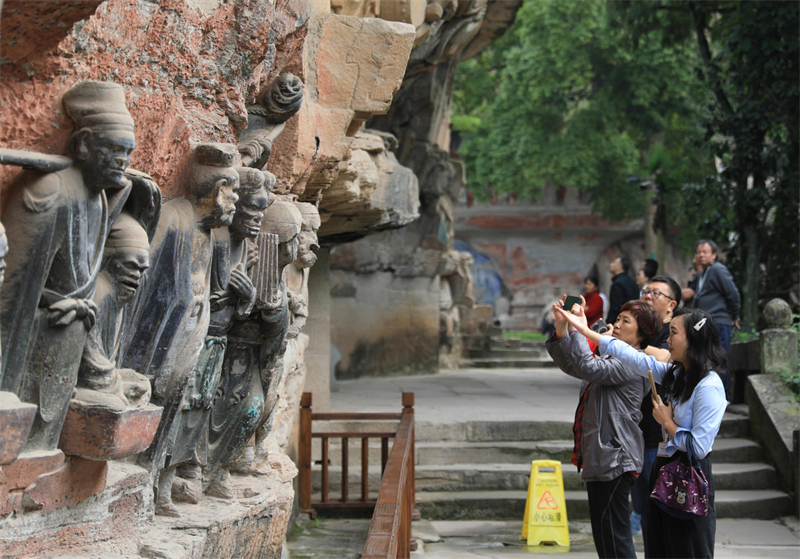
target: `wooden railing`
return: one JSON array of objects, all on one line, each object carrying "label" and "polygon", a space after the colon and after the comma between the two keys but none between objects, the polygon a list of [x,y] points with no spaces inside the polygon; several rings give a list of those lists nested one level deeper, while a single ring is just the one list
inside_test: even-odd
[{"label": "wooden railing", "polygon": [[[383,559],[408,558],[411,550],[416,549],[416,542],[411,539],[411,519],[419,516],[415,509],[414,430],[414,393],[402,393],[403,409],[401,413],[312,413],[312,395],[304,392],[301,400],[299,461],[299,491],[300,511],[310,514],[313,519],[321,509],[374,509],[366,544],[362,555],[363,559]],[[314,432],[311,425],[314,420],[337,421],[373,421],[400,420],[396,431],[354,432],[340,432],[336,431]],[[341,500],[329,501],[329,439],[341,439],[342,462]],[[350,438],[361,439],[361,494],[358,500],[349,500],[349,442]],[[369,500],[369,438],[381,438],[381,484],[377,499]],[[320,500],[314,501],[312,497],[312,441],[316,438],[321,440],[321,483]],[[395,440],[390,454],[388,446],[389,437]]]}]

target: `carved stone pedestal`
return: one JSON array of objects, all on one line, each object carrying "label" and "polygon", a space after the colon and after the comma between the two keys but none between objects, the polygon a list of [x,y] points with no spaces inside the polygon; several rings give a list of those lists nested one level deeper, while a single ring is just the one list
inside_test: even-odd
[{"label": "carved stone pedestal", "polygon": [[[0,524],[0,556],[17,558],[58,556],[59,552],[71,552],[94,542],[126,537],[134,538],[153,515],[153,493],[146,470],[133,464],[87,460],[65,456],[59,450],[32,454],[24,453],[14,464],[2,467],[3,503],[10,501],[21,505],[12,512],[5,508]],[[24,489],[18,489],[30,480],[34,473],[51,468],[55,468],[48,473],[34,477],[35,481]],[[7,492],[6,482],[17,488]]]},{"label": "carved stone pedestal", "polygon": [[73,399],[70,404],[60,438],[59,447],[67,454],[95,460],[116,460],[138,453],[148,448],[152,442],[161,418],[163,408],[153,405],[148,405],[142,408],[114,408],[98,403],[89,403]]},{"label": "carved stone pedestal", "polygon": [[104,462],[89,461],[76,457],[66,457],[60,450],[24,452],[14,462],[3,466],[0,472],[0,515],[14,514],[18,516],[35,513],[47,514],[57,509],[73,506],[98,493],[104,489],[106,484],[106,466]]},{"label": "carved stone pedestal", "polygon": [[16,395],[10,392],[0,391],[0,432],[2,436],[0,440],[0,466],[14,462],[28,437],[37,409],[35,405],[21,402]]}]

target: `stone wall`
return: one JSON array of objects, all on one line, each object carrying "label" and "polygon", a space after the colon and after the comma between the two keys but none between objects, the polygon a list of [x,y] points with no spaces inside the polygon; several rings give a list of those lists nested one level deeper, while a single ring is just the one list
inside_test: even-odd
[{"label": "stone wall", "polygon": [[[330,328],[324,305],[315,313],[313,295],[329,284],[325,275],[309,281],[319,225],[329,244],[404,225],[418,217],[419,197],[416,177],[392,155],[393,136],[359,131],[370,116],[386,113],[403,78],[418,27],[405,11],[376,18],[344,13],[326,0],[115,0],[52,3],[5,0],[0,18],[0,55],[4,60],[0,99],[0,199],[9,247],[3,305],[3,367],[0,415],[4,431],[0,485],[0,554],[21,557],[68,553],[83,555],[180,558],[279,557],[293,505],[295,466],[291,459],[298,400],[309,374],[305,360],[322,367],[327,339],[316,346],[304,329],[322,336]],[[192,459],[177,460],[181,437],[164,447],[175,425],[203,436],[212,409],[252,402],[255,420],[221,440],[239,451],[218,464],[215,444],[187,448]],[[113,278],[107,291],[98,286],[109,265],[95,266],[107,249],[137,246],[151,267],[140,261],[133,301],[110,318],[103,302],[123,288]],[[109,383],[84,382],[84,338],[112,336],[103,349]],[[73,252],[39,241],[26,210],[43,219],[60,208],[50,232],[77,247]],[[257,215],[262,228],[255,242],[234,243],[237,215]],[[214,312],[235,306],[243,322],[213,337]],[[30,355],[12,340],[24,323],[42,331]],[[236,267],[229,257],[234,246],[243,247],[239,270],[254,291],[231,285]],[[53,405],[66,411],[65,431],[51,412]],[[57,375],[59,398],[47,386],[50,371]],[[236,384],[244,369],[253,383]],[[258,180],[271,192],[258,195]],[[69,268],[88,275],[69,278]],[[77,381],[79,399],[70,399]],[[8,446],[15,439],[23,451]]]},{"label": "stone wall", "polygon": [[[480,269],[475,272],[484,276],[495,276],[501,287],[491,284],[492,277],[480,280],[487,288],[477,287],[475,293],[477,301],[495,306],[495,316],[506,330],[538,330],[545,309],[564,293],[578,294],[582,292],[584,278],[593,268],[598,274],[600,291],[609,294],[611,278],[607,265],[618,256],[626,255],[631,263],[631,275],[647,255],[645,251],[642,219],[613,223],[592,214],[590,205],[575,190],[546,188],[538,202],[499,201],[493,204],[459,204],[455,210],[455,234],[457,239],[466,243],[480,261]],[[666,261],[659,264],[659,272],[669,275],[685,286],[688,279],[688,261],[674,243],[666,242]]]},{"label": "stone wall", "polygon": [[[450,112],[453,78],[459,62],[486,47],[512,23],[520,2],[501,0],[437,0],[426,3],[410,3],[423,8],[414,21],[421,21],[402,85],[386,115],[374,117],[367,123],[369,127],[389,133],[397,139],[396,156],[399,163],[410,168],[419,181],[420,204],[418,220],[400,230],[332,248],[331,268],[336,271],[337,283],[332,286],[332,313],[336,314],[350,305],[357,293],[367,293],[380,304],[370,315],[370,321],[353,328],[331,330],[332,341],[343,356],[336,369],[337,378],[350,378],[364,374],[379,375],[425,373],[456,365],[461,351],[461,309],[472,308],[467,264],[471,257],[454,249],[453,209],[463,187],[463,165],[450,155]],[[404,296],[426,306],[406,306],[398,295],[405,292]],[[400,334],[394,324],[409,324],[415,331]],[[341,2],[342,10],[361,3]],[[381,336],[372,336],[377,326]],[[437,346],[441,349],[438,356],[432,349]]]}]

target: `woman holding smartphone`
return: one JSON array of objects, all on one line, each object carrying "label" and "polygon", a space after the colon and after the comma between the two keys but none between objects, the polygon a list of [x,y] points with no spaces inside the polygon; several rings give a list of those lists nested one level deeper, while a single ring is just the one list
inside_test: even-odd
[{"label": "woman holding smartphone", "polygon": [[[638,425],[641,418],[640,406],[647,382],[632,367],[613,357],[595,358],[583,333],[569,331],[567,318],[571,313],[563,310],[566,296],[553,307],[556,319],[556,331],[546,344],[548,352],[562,371],[583,381],[574,425],[575,443],[572,460],[581,472],[587,489],[594,542],[599,558],[636,557],[631,535],[628,498],[631,486],[641,468],[643,459],[643,437]],[[629,301],[621,309],[613,328],[613,337],[634,352],[640,352],[660,332],[660,321],[654,310],[645,301]],[[571,308],[585,324],[586,320],[582,306],[577,304]]]},{"label": "woman holding smartphone", "polygon": [[653,416],[664,428],[668,435],[667,443],[661,445],[651,474],[650,491],[654,485],[659,471],[666,464],[685,454],[689,444],[708,482],[709,511],[707,516],[694,516],[689,519],[676,518],[660,508],[651,499],[648,505],[646,557],[714,557],[716,518],[714,502],[714,486],[710,453],[727,404],[722,381],[714,369],[725,368],[726,360],[720,345],[718,332],[710,315],[700,309],[693,309],[676,315],[670,323],[669,350],[672,362],[664,363],[635,350],[611,337],[599,335],[589,329],[583,316],[565,312],[560,308],[554,311],[558,319],[565,320],[579,332],[598,343],[600,354],[613,356],[645,378],[650,369],[667,402],[666,406],[659,395],[654,396]]}]

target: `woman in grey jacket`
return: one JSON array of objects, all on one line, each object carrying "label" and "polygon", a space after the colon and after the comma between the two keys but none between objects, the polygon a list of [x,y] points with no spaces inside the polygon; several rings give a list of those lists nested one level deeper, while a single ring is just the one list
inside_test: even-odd
[{"label": "woman in grey jacket", "polygon": [[[636,558],[631,535],[628,500],[630,489],[642,467],[643,455],[643,439],[638,424],[641,419],[640,405],[645,393],[645,380],[632,368],[614,357],[595,358],[586,338],[575,330],[569,332],[567,320],[556,308],[562,308],[563,299],[553,307],[556,318],[556,331],[546,345],[548,352],[562,371],[583,381],[574,425],[575,443],[572,460],[581,472],[587,489],[593,538],[599,558]],[[612,336],[640,350],[647,346],[662,329],[656,312],[645,301],[630,301],[622,307],[614,326]],[[579,316],[583,316],[583,308],[576,304],[571,311]]]}]

